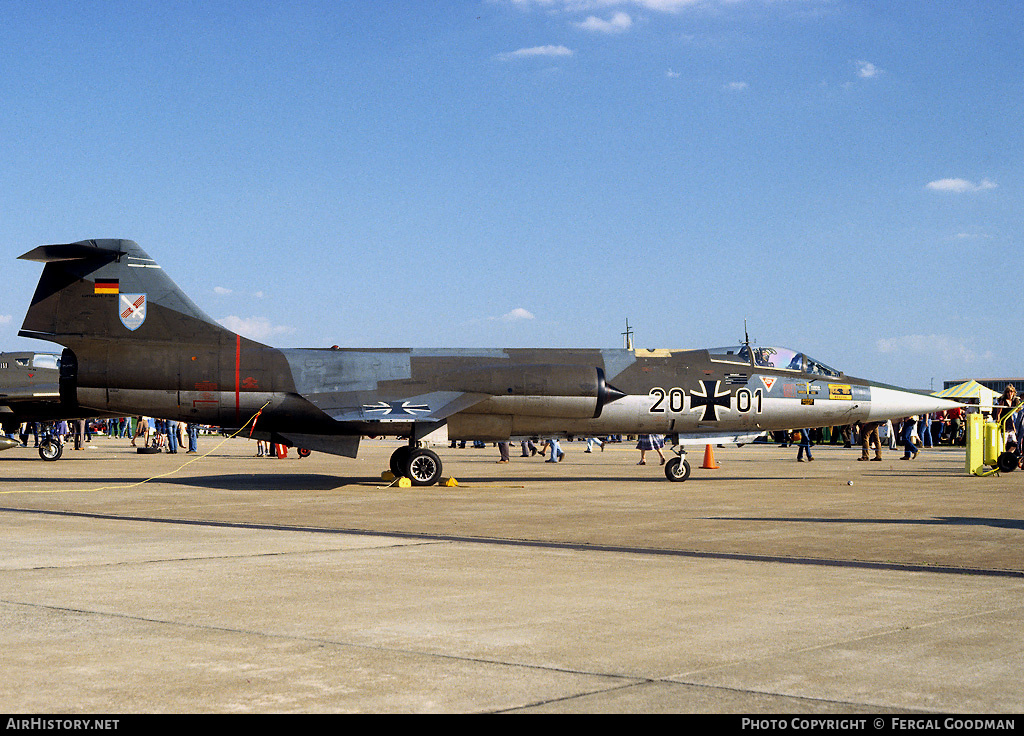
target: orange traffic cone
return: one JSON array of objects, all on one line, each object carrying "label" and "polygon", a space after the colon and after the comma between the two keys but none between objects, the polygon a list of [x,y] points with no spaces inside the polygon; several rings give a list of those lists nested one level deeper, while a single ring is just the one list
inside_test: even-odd
[{"label": "orange traffic cone", "polygon": [[708,444],[706,446],[702,468],[707,469],[718,469],[721,467],[715,462],[712,445]]}]

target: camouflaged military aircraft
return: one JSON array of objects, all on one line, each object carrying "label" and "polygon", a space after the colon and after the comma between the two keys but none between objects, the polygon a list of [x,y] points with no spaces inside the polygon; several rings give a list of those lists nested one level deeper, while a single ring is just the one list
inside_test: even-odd
[{"label": "camouflaged military aircraft", "polygon": [[[25,352],[0,353],[0,430],[0,450],[21,446],[19,442],[3,435],[14,433],[21,423],[72,418],[83,416],[74,413],[68,414],[66,407],[62,407],[59,396],[59,356],[51,353]],[[40,455],[45,459],[58,459],[61,451],[60,443],[55,440],[45,440],[40,447]]]},{"label": "camouflaged military aircraft", "polygon": [[92,412],[146,415],[239,428],[262,408],[253,436],[290,446],[356,458],[361,436],[398,436],[409,440],[391,456],[391,470],[418,485],[435,484],[442,476],[442,461],[422,443],[423,438],[446,425],[449,439],[500,441],[515,437],[596,436],[611,434],[659,434],[668,436],[677,454],[664,467],[669,480],[686,481],[691,471],[682,448],[687,444],[739,442],[766,431],[849,424],[944,410],[955,403],[845,375],[793,349],[747,346],[691,350],[574,349],[275,349],[233,333],[203,313],[134,241],[109,239],[41,246],[20,257],[46,264],[19,335],[63,344],[59,388],[62,403]]},{"label": "camouflaged military aircraft", "polygon": [[0,352],[0,424],[6,433],[13,431],[22,422],[59,417],[59,392],[58,388],[59,374],[59,355],[51,353],[21,352]]}]

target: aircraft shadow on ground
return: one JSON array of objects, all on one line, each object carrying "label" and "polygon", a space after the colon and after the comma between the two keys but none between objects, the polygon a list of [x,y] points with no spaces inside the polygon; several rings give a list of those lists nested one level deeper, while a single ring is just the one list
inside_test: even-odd
[{"label": "aircraft shadow on ground", "polygon": [[251,491],[320,491],[331,490],[357,482],[361,479],[343,478],[331,475],[317,474],[288,474],[258,473],[256,474],[234,474],[195,476],[179,478],[171,477],[158,479],[159,483],[222,490]]},{"label": "aircraft shadow on ground", "polygon": [[664,475],[650,476],[624,476],[620,477],[604,475],[587,475],[579,474],[570,476],[556,477],[516,476],[512,475],[492,476],[461,476],[457,478],[460,484],[471,487],[475,484],[515,485],[535,485],[539,483],[552,484],[558,483],[571,484],[586,482],[629,483],[656,483],[668,486],[669,482]]},{"label": "aircraft shadow on ground", "polygon": [[989,527],[1024,531],[1024,520],[980,517],[937,517],[926,519],[847,518],[802,517],[705,517],[709,520],[784,522],[830,524],[865,524],[923,526],[989,526]]},{"label": "aircraft shadow on ground", "polygon": [[[178,478],[172,477],[155,478],[148,476],[113,478],[109,477],[23,477],[6,483],[6,491],[17,492],[21,484],[59,485],[68,491],[100,489],[115,491],[123,487],[143,488],[147,485],[163,484],[223,490],[248,491],[319,491],[332,490],[345,485],[362,482],[362,479],[344,478],[319,474],[304,475],[290,474],[230,474]],[[33,492],[26,487],[25,493]]]}]

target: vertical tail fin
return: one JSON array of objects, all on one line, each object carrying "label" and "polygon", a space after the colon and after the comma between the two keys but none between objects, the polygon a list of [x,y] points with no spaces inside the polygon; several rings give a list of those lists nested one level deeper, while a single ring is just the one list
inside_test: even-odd
[{"label": "vertical tail fin", "polygon": [[234,335],[205,314],[175,285],[158,264],[132,240],[89,240],[75,243],[41,246],[19,257],[46,264],[19,335],[53,341],[74,349],[82,341],[117,339],[135,343],[150,342],[182,342],[214,345]]},{"label": "vertical tail fin", "polygon": [[40,246],[20,258],[46,263],[19,335],[52,341],[65,346],[61,362],[60,394],[66,406],[117,412],[127,412],[229,425],[239,421],[247,400],[262,402],[274,389],[275,377],[287,375],[280,352],[223,328],[198,308],[136,243],[126,240],[89,240],[76,243]]}]

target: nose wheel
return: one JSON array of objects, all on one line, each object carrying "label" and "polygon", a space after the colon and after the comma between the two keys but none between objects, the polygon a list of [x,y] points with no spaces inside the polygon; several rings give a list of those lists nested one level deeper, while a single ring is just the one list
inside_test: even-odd
[{"label": "nose wheel", "polygon": [[670,449],[678,455],[672,458],[667,461],[664,467],[665,474],[668,480],[675,482],[681,482],[685,481],[689,478],[691,469],[689,464],[685,458],[686,454],[681,445],[675,445]]},{"label": "nose wheel", "polygon": [[681,457],[675,457],[667,461],[664,467],[666,476],[670,481],[677,482],[685,481],[689,478],[691,469],[689,463]]},{"label": "nose wheel", "polygon": [[55,461],[61,457],[63,451],[63,447],[62,443],[55,439],[51,438],[46,438],[41,441],[38,450],[40,457],[46,461]]}]

